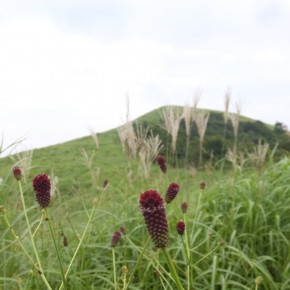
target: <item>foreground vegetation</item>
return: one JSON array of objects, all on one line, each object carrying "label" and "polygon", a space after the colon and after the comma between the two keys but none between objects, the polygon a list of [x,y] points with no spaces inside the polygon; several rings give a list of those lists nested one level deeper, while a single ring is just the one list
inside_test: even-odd
[{"label": "foreground vegetation", "polygon": [[[1,207],[0,232],[0,289],[115,289],[252,289],[285,290],[290,288],[290,160],[286,156],[275,162],[274,151],[268,151],[263,162],[252,162],[248,156],[241,161],[237,156],[231,161],[223,157],[217,163],[209,163],[201,169],[181,166],[176,153],[172,148],[159,146],[156,152],[163,152],[173,163],[167,165],[166,173],[162,172],[156,162],[149,163],[149,169],[141,165],[142,158],[125,144],[120,144],[117,132],[112,131],[95,139],[85,138],[59,146],[50,147],[1,160],[0,203]],[[170,257],[182,288],[178,284],[162,247],[157,250],[149,236],[139,204],[140,194],[152,189],[157,191],[164,197],[172,181],[180,186],[179,194],[165,207],[170,241],[164,246]],[[44,209],[36,202],[32,180],[39,173],[48,173],[52,186],[51,191],[52,197],[48,207]],[[23,174],[21,180],[16,180],[11,170],[16,166],[20,166]],[[175,227],[181,220],[185,225],[185,232],[179,235]],[[113,241],[116,232],[122,233],[120,241]],[[181,206],[186,201],[187,211],[182,211]],[[45,277],[41,277],[39,263]],[[35,247],[40,261],[36,260]]]}]

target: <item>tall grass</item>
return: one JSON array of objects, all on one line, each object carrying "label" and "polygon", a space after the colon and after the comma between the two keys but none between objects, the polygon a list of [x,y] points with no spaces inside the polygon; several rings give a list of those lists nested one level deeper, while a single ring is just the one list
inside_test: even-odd
[{"label": "tall grass", "polygon": [[[149,237],[138,206],[139,193],[149,188],[156,188],[161,194],[165,193],[169,180],[176,180],[180,185],[181,191],[166,210],[169,225],[170,241],[168,252],[172,257],[182,284],[186,290],[189,283],[193,289],[270,289],[289,289],[290,274],[290,218],[289,214],[290,198],[290,160],[286,158],[277,163],[266,167],[260,171],[238,171],[233,175],[220,176],[218,171],[206,176],[199,172],[194,181],[187,172],[177,168],[168,168],[167,176],[159,173],[158,167],[150,180],[140,180],[137,175],[133,175],[131,184],[124,183],[116,183],[111,175],[109,185],[105,188],[99,187],[94,191],[84,189],[81,194],[77,190],[71,194],[62,193],[62,200],[55,196],[49,209],[53,229],[65,272],[69,269],[67,276],[67,289],[121,289],[125,284],[128,289],[175,289],[164,256],[150,244],[144,249]],[[0,254],[0,285],[2,289],[44,289],[44,284],[12,234],[12,229],[28,252],[32,253],[32,249],[22,207],[17,190],[17,183],[10,177],[1,187],[1,203],[6,209],[6,215],[10,222],[11,228],[7,227],[1,217]],[[42,214],[35,204],[30,183],[24,185],[23,191],[32,232],[36,232],[34,237],[44,271],[52,289],[59,289],[62,280],[47,223],[41,222]],[[187,201],[186,226],[189,237],[188,251],[183,251],[183,244],[175,229],[176,222],[185,218],[179,206],[183,201]],[[110,242],[113,232],[119,229],[124,226],[126,230],[115,250],[116,280],[114,284]],[[122,267],[126,267],[129,285],[123,283]],[[206,188],[200,192],[199,183],[203,179],[206,183]],[[257,285],[255,281],[258,276],[262,276],[262,283]],[[190,280],[187,275],[189,265],[191,270]],[[93,199],[96,205],[93,211]]]}]

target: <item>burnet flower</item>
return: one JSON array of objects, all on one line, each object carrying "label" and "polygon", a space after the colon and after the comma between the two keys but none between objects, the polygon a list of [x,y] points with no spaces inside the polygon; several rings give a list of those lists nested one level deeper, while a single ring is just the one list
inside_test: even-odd
[{"label": "burnet flower", "polygon": [[163,156],[159,155],[157,158],[157,162],[162,172],[165,174],[167,170],[166,164],[166,160]]},{"label": "burnet flower", "polygon": [[179,235],[183,235],[183,234],[185,230],[185,223],[183,221],[179,221],[176,226],[176,229]]},{"label": "burnet flower", "polygon": [[169,240],[168,225],[166,217],[164,203],[162,198],[159,193],[155,190],[149,190],[140,194],[140,208],[142,213],[144,217],[145,223],[149,232],[149,234],[156,248],[165,248],[167,245]]},{"label": "burnet flower", "polygon": [[116,246],[120,240],[121,238],[121,233],[119,231],[115,231],[112,237],[111,241],[111,245],[112,247],[116,247]]},{"label": "burnet flower", "polygon": [[33,180],[33,185],[36,196],[36,199],[39,204],[42,208],[46,208],[49,204],[51,197],[50,191],[51,189],[51,183],[49,177],[45,174],[40,174],[36,176],[35,176]]},{"label": "burnet flower", "polygon": [[176,196],[179,191],[180,188],[178,184],[174,182],[172,182],[169,186],[166,193],[165,198],[166,203],[169,204]]},{"label": "burnet flower", "polygon": [[17,166],[15,167],[14,167],[12,171],[13,171],[14,176],[16,179],[17,180],[21,180],[22,176],[22,172],[20,168]]},{"label": "burnet flower", "polygon": [[186,202],[183,202],[181,205],[181,207],[182,213],[186,213],[187,211],[188,206]]}]

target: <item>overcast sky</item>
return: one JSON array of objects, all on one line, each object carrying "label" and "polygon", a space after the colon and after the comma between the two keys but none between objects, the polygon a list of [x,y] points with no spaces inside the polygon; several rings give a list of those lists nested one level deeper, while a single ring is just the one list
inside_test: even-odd
[{"label": "overcast sky", "polygon": [[6,146],[22,137],[26,137],[21,148],[28,149],[46,146],[89,135],[89,128],[101,132],[121,125],[125,117],[127,94],[130,99],[130,111],[132,119],[161,106],[192,104],[197,87],[202,89],[202,97],[198,107],[223,110],[225,92],[230,86],[232,102],[231,111],[235,111],[234,102],[242,102],[242,114],[272,124],[278,121],[290,126],[290,1],[286,0],[218,0],[187,1],[139,0],[30,0],[0,0],[0,133]]}]

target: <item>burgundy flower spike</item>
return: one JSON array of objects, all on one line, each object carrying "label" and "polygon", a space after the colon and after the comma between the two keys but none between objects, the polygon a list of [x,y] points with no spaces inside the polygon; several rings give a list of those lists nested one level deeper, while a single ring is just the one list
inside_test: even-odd
[{"label": "burgundy flower spike", "polygon": [[120,240],[121,238],[121,233],[119,231],[115,231],[112,237],[111,244],[112,247],[116,247],[116,246]]},{"label": "burgundy flower spike", "polygon": [[176,196],[179,191],[180,188],[178,184],[173,182],[173,183],[170,184],[168,188],[166,193],[165,198],[166,203],[168,203],[169,204]]},{"label": "burgundy flower spike", "polygon": [[33,180],[33,184],[34,190],[36,194],[36,199],[39,204],[42,208],[46,208],[49,204],[51,196],[50,193],[51,187],[51,183],[49,177],[45,174],[38,174]]},{"label": "burgundy flower spike", "polygon": [[165,159],[163,156],[159,155],[157,158],[157,162],[162,172],[165,174],[167,170],[166,164],[166,160]]},{"label": "burgundy flower spike", "polygon": [[179,235],[183,235],[183,234],[185,230],[185,223],[183,221],[179,221],[176,226],[177,231]]},{"label": "burgundy flower spike", "polygon": [[169,240],[168,227],[167,221],[165,213],[165,209],[163,200],[159,193],[155,190],[149,190],[140,194],[140,208],[144,218],[147,228],[156,248],[165,248]]},{"label": "burgundy flower spike", "polygon": [[14,176],[16,179],[17,180],[21,180],[22,176],[22,172],[20,168],[18,167],[14,167],[12,171],[13,171]]}]

